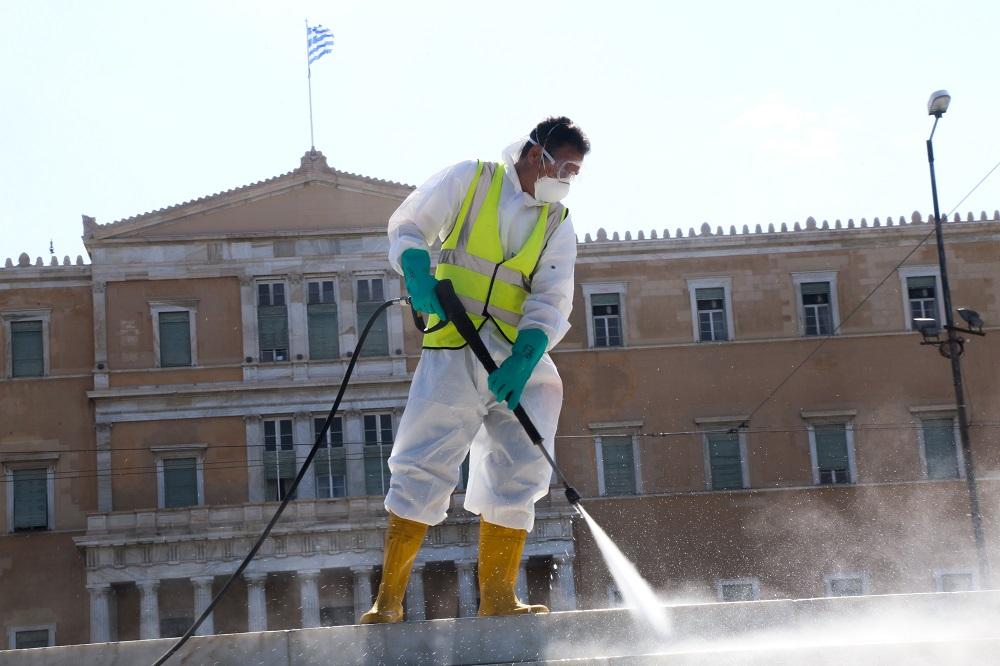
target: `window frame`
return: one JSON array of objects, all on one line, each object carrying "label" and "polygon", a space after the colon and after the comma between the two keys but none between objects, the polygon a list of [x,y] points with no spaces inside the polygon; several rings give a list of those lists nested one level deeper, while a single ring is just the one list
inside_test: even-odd
[{"label": "window frame", "polygon": [[[347,487],[347,462],[345,434],[345,417],[337,414],[332,421],[331,426],[327,431],[312,464],[315,487],[315,498],[320,499],[335,499],[348,496]],[[333,495],[334,486],[332,479],[338,475],[333,474],[333,459],[335,450],[342,460],[343,468],[343,495]],[[318,433],[327,417],[323,415],[313,414],[312,418],[314,443],[317,438]],[[320,495],[320,488],[325,485],[320,483],[320,478],[328,478],[332,480],[325,486],[330,492],[329,497]],[[340,443],[332,442],[333,427],[339,421]],[[327,465],[325,469],[321,468],[322,453],[326,453]],[[329,472],[329,474],[321,475],[321,472]]]},{"label": "window frame", "polygon": [[[153,336],[154,368],[173,368],[194,367],[198,365],[197,332],[197,300],[181,300],[177,301],[148,301],[153,325]],[[188,328],[191,361],[189,365],[177,365],[163,366],[162,361],[159,314],[170,312],[187,312],[189,317]]]},{"label": "window frame", "polygon": [[[629,338],[626,325],[627,317],[627,282],[609,282],[607,283],[587,283],[581,285],[585,303],[585,311],[587,331],[588,348],[597,349],[610,349],[627,348],[629,344]],[[592,310],[592,295],[615,294],[619,296],[619,311],[618,315],[620,344],[597,347],[595,341],[596,339],[594,321]]]},{"label": "window frame", "polygon": [[[387,493],[390,475],[387,462],[398,432],[398,425],[394,411],[384,409],[361,412],[361,427],[363,447],[362,459],[365,464],[372,457],[369,453],[374,447],[378,447],[378,456],[383,467],[381,476],[383,488],[381,495],[369,494],[368,483],[368,470],[366,465],[364,469],[365,495],[376,496],[383,496]],[[373,443],[368,441],[365,419],[370,416],[376,417],[376,439]],[[382,416],[388,416],[392,435],[392,441],[386,442],[382,440]],[[384,450],[388,446],[388,453]]]},{"label": "window frame", "polygon": [[[738,578],[736,579],[716,579],[715,584],[717,601],[721,603],[738,603],[744,601],[758,601],[760,598],[760,583],[758,578]],[[725,587],[733,585],[750,585],[752,592],[752,599],[748,600],[729,600],[725,599],[724,592]]]},{"label": "window frame", "polygon": [[[254,281],[254,302],[257,339],[256,342],[258,362],[262,364],[291,363],[291,325],[290,292],[287,280],[282,278],[271,279],[261,278]],[[260,325],[260,307],[279,307],[272,305],[264,306],[260,305],[260,286],[281,284],[283,288],[283,296],[285,312],[285,331],[286,337],[285,358],[265,360],[264,355],[265,350],[262,345]],[[273,302],[274,296],[272,288],[269,298]],[[269,349],[267,350],[273,352],[280,348]]]},{"label": "window frame", "polygon": [[[806,421],[809,441],[811,469],[814,486],[829,486],[856,485],[858,482],[855,445],[853,433],[853,420],[857,413],[855,409],[845,411],[801,412],[801,417]],[[847,450],[849,480],[843,484],[834,483],[828,484],[820,484],[820,471],[818,465],[818,450],[815,429],[817,425],[844,425]]]},{"label": "window frame", "polygon": [[[792,272],[791,274],[795,295],[799,326],[799,336],[804,337],[827,337],[839,335],[840,331],[840,318],[838,300],[837,271],[823,271],[821,272]],[[805,305],[803,301],[802,285],[806,283],[816,283],[823,282],[828,283],[830,303],[830,320],[831,330],[829,334],[818,333],[810,335],[806,331]]]},{"label": "window frame", "polygon": [[[270,415],[261,417],[260,426],[261,457],[263,464],[263,494],[266,502],[281,502],[287,495],[287,491],[282,489],[282,480],[286,481],[291,484],[298,472],[299,462],[296,452],[296,426],[295,419],[288,415]],[[266,435],[267,423],[275,423],[275,448],[273,452],[267,450]],[[289,423],[291,440],[289,448],[283,448],[281,427],[281,423],[286,421]],[[289,454],[284,458],[291,458],[293,471],[290,476],[281,476],[282,462],[282,453]],[[272,479],[267,478],[268,468],[267,458],[269,453],[274,453],[276,476]],[[272,497],[268,491],[268,487],[271,480],[275,481],[278,497]],[[299,499],[298,491],[292,496],[292,500]]]},{"label": "window frame", "polygon": [[[911,408],[910,412],[917,417],[917,432],[918,448],[920,457],[922,478],[928,481],[945,481],[964,480],[967,474],[961,446],[961,437],[956,410],[949,406],[935,406],[937,407]],[[952,430],[956,457],[958,474],[957,478],[939,479],[934,479],[929,476],[925,436],[925,421],[950,419],[953,426]]]},{"label": "window frame", "polygon": [[[825,593],[826,597],[833,597],[840,598],[846,596],[871,596],[870,575],[866,572],[850,572],[848,573],[825,573],[823,577]],[[849,580],[851,579],[860,579],[862,591],[861,595],[833,595],[833,585],[835,581],[844,580]]]},{"label": "window frame", "polygon": [[[747,443],[747,434],[745,429],[739,427],[749,417],[738,417],[727,416],[723,417],[706,417],[696,418],[695,422],[701,432],[702,442],[705,483],[705,490],[709,492],[729,492],[750,489],[749,467]],[[741,462],[742,488],[737,488],[716,490],[712,488],[712,476],[709,435],[733,429],[737,428],[737,432]]]},{"label": "window frame", "polygon": [[[359,340],[362,332],[369,320],[362,321],[359,306],[363,303],[376,303],[380,305],[389,299],[389,288],[390,280],[384,272],[365,273],[361,272],[352,275],[352,286],[354,297],[353,309],[356,320],[357,335]],[[366,352],[364,346],[359,353],[359,358],[378,359],[390,358],[393,354],[393,333],[388,310],[384,310],[379,316],[385,320],[385,340],[386,350],[385,354]],[[383,295],[382,299],[371,299],[363,301],[359,299],[360,289],[360,283],[364,281],[369,282],[369,291],[373,292],[371,285],[372,280],[381,280]],[[375,333],[376,325],[369,332],[369,337]]]},{"label": "window frame", "polygon": [[935,277],[935,301],[938,315],[937,320],[939,325],[943,325],[945,319],[944,306],[942,298],[942,285],[940,267],[936,265],[929,265],[925,266],[908,266],[900,267],[897,272],[900,279],[903,310],[906,331],[915,331],[909,297],[907,279],[915,277]]},{"label": "window frame", "polygon": [[46,499],[47,503],[46,512],[47,525],[43,531],[53,531],[55,527],[55,475],[59,453],[38,453],[0,457],[0,462],[4,469],[7,508],[6,512],[7,528],[5,534],[12,535],[21,532],[27,533],[34,530],[25,530],[15,531],[15,508],[13,470],[40,469],[44,468],[46,472]]},{"label": "window frame", "polygon": [[[309,361],[326,362],[338,361],[344,353],[341,345],[340,334],[342,311],[340,288],[340,281],[337,275],[317,275],[304,278],[304,299],[306,334],[305,339],[308,357]],[[311,338],[313,330],[310,319],[309,309],[311,305],[332,305],[336,308],[336,330],[332,332],[336,339],[337,354],[328,358],[314,358]],[[314,283],[320,284],[319,294],[322,300],[323,289],[321,285],[326,282],[333,282],[333,302],[321,301],[317,303],[310,302],[310,285]]]},{"label": "window frame", "polygon": [[48,630],[48,647],[52,647],[56,646],[55,638],[56,634],[56,624],[39,624],[35,625],[9,626],[8,630],[8,642],[10,650],[21,649],[33,649],[31,648],[16,648],[16,635],[21,632]]},{"label": "window frame", "polygon": [[940,593],[945,592],[943,582],[945,576],[954,575],[969,575],[971,579],[971,591],[981,590],[978,567],[970,567],[964,568],[960,567],[958,568],[941,568],[932,570],[935,582],[935,592]]},{"label": "window frame", "polygon": [[[6,310],[0,313],[3,322],[4,332],[5,377],[9,379],[36,379],[42,377],[47,377],[51,375],[49,335],[50,331],[51,308],[41,308],[40,309]],[[13,340],[11,326],[11,322],[34,321],[39,319],[42,323],[42,344],[43,366],[41,375],[14,376]]]},{"label": "window frame", "polygon": [[[732,277],[722,277],[694,278],[686,278],[688,288],[692,320],[693,339],[697,343],[706,344],[735,341],[735,337],[732,295]],[[696,293],[698,289],[712,289],[721,287],[724,291],[724,306],[727,329],[727,336],[725,340],[701,340],[700,329],[700,322],[697,305],[698,301]]]},{"label": "window frame", "polygon": [[165,505],[166,493],[163,461],[169,459],[178,459],[195,458],[196,466],[197,504],[184,507],[169,507],[179,509],[205,505],[204,486],[204,457],[208,444],[184,444],[186,445],[154,447],[150,449],[155,458],[157,481],[157,508],[162,509],[168,509]]},{"label": "window frame", "polygon": [[[642,427],[644,421],[625,421],[621,422],[593,423],[588,425],[593,433],[595,448],[595,456],[599,496],[622,497],[643,495],[643,481],[641,471],[641,465],[639,441],[639,431]],[[633,474],[635,489],[635,495],[607,495],[603,454],[603,437],[610,436],[631,437],[633,460]]]}]

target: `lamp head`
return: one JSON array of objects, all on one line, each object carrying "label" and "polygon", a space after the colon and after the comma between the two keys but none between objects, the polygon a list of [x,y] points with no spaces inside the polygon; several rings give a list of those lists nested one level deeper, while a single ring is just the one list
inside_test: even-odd
[{"label": "lamp head", "polygon": [[922,335],[925,339],[938,337],[940,333],[940,328],[937,321],[932,318],[914,318],[913,320],[914,326]]},{"label": "lamp head", "polygon": [[951,97],[946,90],[938,90],[931,94],[927,104],[928,114],[940,118],[947,110],[949,106]]},{"label": "lamp head", "polygon": [[958,308],[957,311],[961,317],[969,326],[981,329],[984,324],[978,312],[965,308]]}]

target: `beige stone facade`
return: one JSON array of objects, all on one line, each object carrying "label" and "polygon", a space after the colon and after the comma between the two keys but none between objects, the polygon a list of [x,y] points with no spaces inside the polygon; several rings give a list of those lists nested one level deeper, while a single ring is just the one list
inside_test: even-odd
[{"label": "beige stone facade", "polygon": [[[589,239],[580,242],[573,329],[553,354],[567,387],[555,457],[591,512],[663,598],[680,600],[807,597],[868,592],[916,592],[979,586],[963,469],[957,452],[950,365],[910,330],[913,306],[941,315],[941,287],[931,223],[914,218],[765,231]],[[319,153],[306,153],[298,169],[270,180],[106,225],[83,219],[90,264],[34,265],[25,257],[0,271],[0,305],[5,353],[0,362],[0,458],[7,492],[0,493],[0,622],[4,649],[31,640],[67,644],[177,635],[207,605],[264,527],[328,412],[373,303],[403,295],[402,282],[386,261],[385,223],[410,187],[334,171]],[[268,542],[201,631],[224,633],[351,623],[369,604],[378,579],[384,524],[384,463],[420,351],[420,338],[402,307],[390,307],[358,364],[329,442]],[[990,555],[998,558],[998,344],[990,324],[1000,320],[1000,214],[946,224],[953,302],[980,311],[989,336],[969,338],[963,358],[975,461]],[[554,487],[528,540],[519,586],[529,599],[560,609],[605,607],[617,603],[618,591],[586,527]],[[410,620],[475,614],[476,519],[463,511],[459,489],[448,521],[430,531],[406,596]]]}]

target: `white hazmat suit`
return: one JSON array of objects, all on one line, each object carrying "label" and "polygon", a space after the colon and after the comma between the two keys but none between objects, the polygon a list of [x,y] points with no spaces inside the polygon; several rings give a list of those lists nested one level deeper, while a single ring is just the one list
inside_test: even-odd
[{"label": "white hazmat suit", "polygon": [[[514,529],[532,530],[535,502],[547,493],[552,470],[506,404],[498,401],[487,385],[487,373],[468,346],[459,349],[423,349],[389,461],[391,484],[384,504],[387,510],[403,518],[431,525],[443,521],[466,454],[470,454],[469,477],[464,508],[493,524]],[[410,248],[424,249],[448,236],[477,171],[477,161],[465,161],[443,170],[412,192],[389,220],[390,262],[399,273],[401,253]],[[518,330],[537,327],[548,336],[548,350],[555,346],[569,329],[568,319],[572,306],[577,239],[568,215],[543,249],[531,285],[531,292],[523,304]],[[498,209],[500,238],[505,260],[514,256],[523,247],[538,221],[542,204],[522,190],[514,166],[525,142],[524,138],[504,150],[505,175]],[[562,400],[562,382],[547,353],[538,363],[524,389],[520,402],[534,423],[551,454]],[[489,320],[479,333],[498,366],[511,354],[511,345]]]}]

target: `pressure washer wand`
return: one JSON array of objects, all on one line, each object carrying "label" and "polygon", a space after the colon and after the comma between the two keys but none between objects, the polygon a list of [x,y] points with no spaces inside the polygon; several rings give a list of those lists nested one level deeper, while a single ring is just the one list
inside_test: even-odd
[{"label": "pressure washer wand", "polygon": [[[456,293],[450,280],[439,280],[435,288],[435,292],[448,320],[453,323],[488,373],[494,372],[498,367],[479,335]],[[520,403],[513,411],[518,420],[533,443],[537,445],[563,485],[567,499],[572,506],[582,499],[579,493],[570,485],[544,445],[542,437]]]}]

